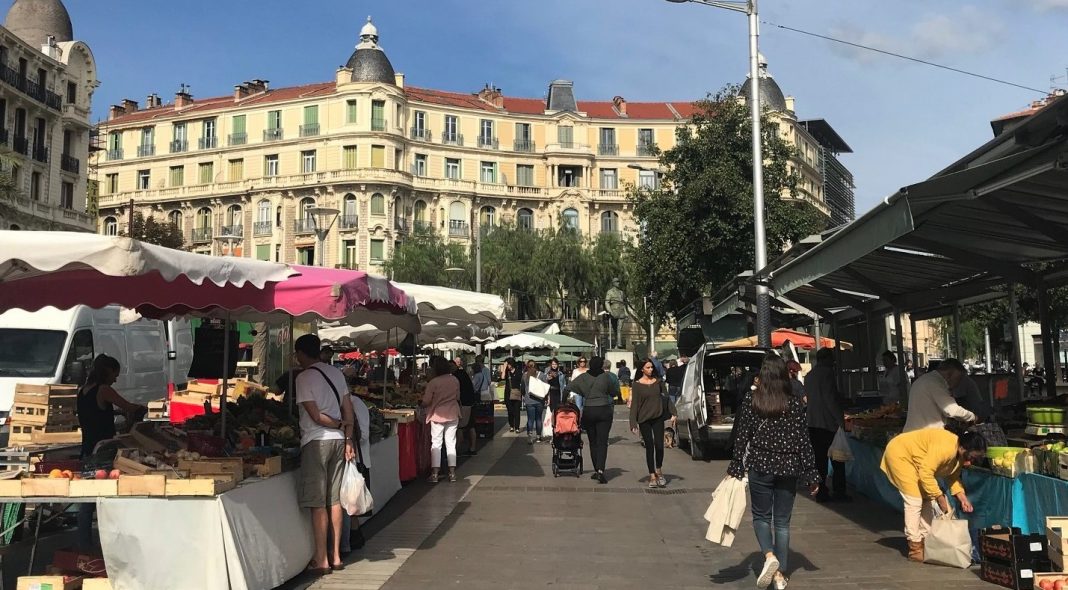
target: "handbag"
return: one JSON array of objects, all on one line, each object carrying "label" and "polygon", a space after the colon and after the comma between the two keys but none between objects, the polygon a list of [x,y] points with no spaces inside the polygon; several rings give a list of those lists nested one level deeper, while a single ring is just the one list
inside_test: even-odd
[{"label": "handbag", "polygon": [[550,388],[549,384],[534,377],[529,377],[527,384],[528,392],[531,397],[538,400],[543,400],[548,396]]},{"label": "handbag", "polygon": [[940,516],[934,519],[931,525],[931,532],[926,538],[924,544],[925,563],[941,565],[965,569],[971,566],[972,558],[972,542],[967,520],[956,519],[952,512]]},{"label": "handbag", "polygon": [[844,429],[840,427],[837,432],[829,449],[828,454],[829,458],[833,461],[840,462],[848,462],[853,460],[854,458],[846,436]]}]

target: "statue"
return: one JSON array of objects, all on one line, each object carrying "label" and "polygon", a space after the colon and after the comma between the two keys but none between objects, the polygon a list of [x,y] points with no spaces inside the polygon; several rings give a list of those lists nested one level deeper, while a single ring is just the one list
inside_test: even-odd
[{"label": "statue", "polygon": [[612,281],[612,286],[605,295],[605,306],[608,313],[609,325],[609,340],[610,348],[614,349],[623,347],[621,329],[622,323],[627,315],[627,311],[623,292],[619,285],[619,279],[615,277]]}]

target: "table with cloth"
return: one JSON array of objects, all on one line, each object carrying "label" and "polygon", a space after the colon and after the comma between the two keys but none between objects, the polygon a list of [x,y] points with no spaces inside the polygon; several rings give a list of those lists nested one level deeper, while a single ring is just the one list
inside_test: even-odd
[{"label": "table with cloth", "polygon": [[[968,518],[971,529],[976,530],[997,524],[1018,527],[1026,534],[1045,532],[1045,517],[1068,514],[1068,481],[1032,473],[1022,474],[1015,478],[1002,477],[983,469],[968,468],[962,471],[962,482],[969,500],[976,510],[968,516],[958,510],[958,514]],[[850,446],[855,459],[846,464],[847,481],[859,492],[902,513],[903,505],[900,495],[880,469],[883,448],[850,437]]]}]

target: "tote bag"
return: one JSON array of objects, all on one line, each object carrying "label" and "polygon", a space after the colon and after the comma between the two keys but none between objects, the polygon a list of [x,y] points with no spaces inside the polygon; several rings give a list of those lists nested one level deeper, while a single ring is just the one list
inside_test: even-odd
[{"label": "tote bag", "polygon": [[971,566],[972,544],[967,520],[956,519],[952,513],[937,518],[932,522],[931,531],[925,540],[924,549],[926,563],[962,568],[967,568]]}]

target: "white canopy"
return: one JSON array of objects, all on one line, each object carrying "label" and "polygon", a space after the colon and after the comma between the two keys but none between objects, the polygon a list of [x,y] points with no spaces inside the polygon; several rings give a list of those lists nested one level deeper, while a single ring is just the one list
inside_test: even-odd
[{"label": "white canopy", "polygon": [[557,334],[533,333],[523,332],[497,341],[486,346],[486,350],[502,350],[563,349],[569,351],[591,350],[594,345],[565,335]]},{"label": "white canopy", "polygon": [[476,347],[462,342],[440,342],[424,346],[423,349],[431,349],[441,351],[464,352],[469,352],[473,353],[477,351]]},{"label": "white canopy", "polygon": [[[319,335],[324,343],[346,345],[362,349],[382,349],[388,346],[396,346],[405,336],[398,330],[390,334],[370,324],[355,327],[345,326],[335,326],[320,328]],[[459,339],[466,341],[489,341],[497,332],[491,328],[483,328],[470,324],[461,324],[453,322],[443,323],[430,321],[423,323],[418,341],[425,343],[444,342]]]},{"label": "white canopy", "polygon": [[432,320],[442,323],[470,324],[480,327],[500,328],[505,315],[505,304],[502,298],[496,295],[441,287],[394,282],[395,285],[417,301],[420,318],[424,323]]}]

